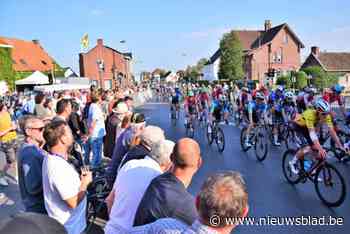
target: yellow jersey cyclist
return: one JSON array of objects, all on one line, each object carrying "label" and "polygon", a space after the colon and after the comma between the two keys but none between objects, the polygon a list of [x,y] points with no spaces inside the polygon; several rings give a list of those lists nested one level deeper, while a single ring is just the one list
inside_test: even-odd
[{"label": "yellow jersey cyclist", "polygon": [[303,159],[304,155],[308,153],[312,150],[318,152],[319,157],[324,158],[326,157],[326,152],[320,143],[316,132],[316,128],[321,124],[327,124],[331,137],[334,141],[339,149],[344,150],[344,148],[341,143],[338,137],[334,128],[332,118],[330,114],[330,106],[328,102],[321,98],[316,101],[314,105],[315,109],[309,109],[305,110],[302,114],[298,114],[293,121],[293,125],[295,132],[305,138],[308,144],[307,146],[300,148],[297,152],[295,156],[289,163],[292,172],[296,174],[299,172],[296,166],[298,159]]}]

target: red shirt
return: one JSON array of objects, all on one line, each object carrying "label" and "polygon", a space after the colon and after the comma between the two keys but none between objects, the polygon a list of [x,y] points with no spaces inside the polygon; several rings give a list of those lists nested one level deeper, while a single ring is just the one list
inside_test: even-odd
[{"label": "red shirt", "polygon": [[331,93],[326,93],[323,95],[323,99],[329,103],[330,104],[334,103],[335,102],[339,103],[337,104],[341,106],[342,106],[344,102],[342,96],[337,94]]}]

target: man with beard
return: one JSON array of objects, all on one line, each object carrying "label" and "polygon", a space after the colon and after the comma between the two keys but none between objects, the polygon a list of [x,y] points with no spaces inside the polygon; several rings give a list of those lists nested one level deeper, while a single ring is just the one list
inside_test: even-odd
[{"label": "man with beard", "polygon": [[43,121],[37,117],[33,116],[25,116],[23,120],[22,131],[25,136],[25,140],[18,152],[18,174],[19,184],[22,201],[26,211],[29,212],[41,213],[46,214],[44,203],[43,189],[42,184],[42,164],[46,154],[47,153],[41,149],[44,143],[43,134],[44,126],[45,126]]}]

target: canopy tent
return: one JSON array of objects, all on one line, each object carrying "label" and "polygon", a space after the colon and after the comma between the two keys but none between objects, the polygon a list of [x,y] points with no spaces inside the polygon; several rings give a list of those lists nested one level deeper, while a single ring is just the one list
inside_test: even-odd
[{"label": "canopy tent", "polygon": [[89,89],[90,87],[90,85],[84,84],[68,84],[64,83],[65,84],[42,85],[40,86],[35,86],[34,89],[35,91],[48,92],[60,91],[67,90],[72,90]]},{"label": "canopy tent", "polygon": [[27,77],[23,79],[19,80],[14,83],[17,85],[40,85],[49,84],[49,78],[45,75],[39,71],[36,71]]}]

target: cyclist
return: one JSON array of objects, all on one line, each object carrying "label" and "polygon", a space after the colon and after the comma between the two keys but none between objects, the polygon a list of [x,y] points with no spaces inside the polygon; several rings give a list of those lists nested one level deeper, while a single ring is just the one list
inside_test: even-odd
[{"label": "cyclist", "polygon": [[186,97],[184,105],[185,109],[185,115],[186,113],[185,120],[185,124],[186,128],[188,127],[188,123],[192,121],[196,113],[197,109],[197,104],[196,99],[192,90],[191,89],[188,93],[188,96]]},{"label": "cyclist", "polygon": [[252,97],[250,93],[249,94],[249,89],[247,87],[243,87],[240,94],[238,102],[240,103],[238,103],[239,109],[240,111],[244,110],[245,106],[252,100]]},{"label": "cyclist", "polygon": [[303,91],[298,94],[297,101],[297,105],[299,112],[300,114],[308,108],[313,106],[314,96],[315,92],[316,93],[314,88],[305,87]]},{"label": "cyclist", "polygon": [[314,109],[308,109],[301,114],[296,116],[293,123],[293,127],[296,133],[304,137],[307,141],[308,145],[301,148],[297,151],[295,156],[289,163],[292,172],[296,174],[298,173],[298,169],[296,168],[296,164],[298,161],[298,159],[303,159],[304,155],[308,153],[312,150],[317,151],[319,156],[324,159],[326,156],[326,152],[320,143],[316,131],[316,127],[320,124],[325,124],[328,126],[330,135],[336,144],[340,149],[344,150],[344,149],[339,139],[333,126],[332,119],[330,112],[330,106],[328,102],[321,98],[316,101]]},{"label": "cyclist", "polygon": [[282,111],[282,105],[285,98],[284,97],[284,87],[282,86],[278,86],[276,90],[270,94],[268,101],[269,110],[270,110],[272,115],[273,133],[273,144],[276,146],[280,146],[281,144],[278,140],[278,126],[279,124],[284,122],[284,119]]},{"label": "cyclist", "polygon": [[342,91],[344,90],[344,86],[342,86],[338,84],[335,84],[328,92],[326,91],[323,96],[323,99],[327,101],[330,104],[337,102],[343,115],[345,118],[346,114],[345,103],[343,98],[341,95]]},{"label": "cyclist", "polygon": [[229,105],[228,96],[227,98],[224,94],[220,94],[218,99],[220,104],[222,108],[222,111],[225,123],[228,124],[229,122],[228,123],[229,111]]},{"label": "cyclist", "polygon": [[176,118],[178,118],[178,113],[180,108],[180,104],[178,103],[180,103],[181,93],[179,89],[180,88],[175,88],[173,92],[172,91],[171,102],[171,109],[172,111],[174,107],[175,108],[177,115],[176,113]]},{"label": "cyclist", "polygon": [[199,118],[203,118],[202,117],[204,114],[207,120],[208,116],[207,115],[210,104],[209,99],[208,90],[204,87],[202,87],[200,91],[198,99],[199,111],[201,114],[200,113]]},{"label": "cyclist", "polygon": [[253,100],[249,101],[244,112],[245,116],[247,119],[249,124],[247,129],[245,143],[246,147],[250,147],[252,146],[249,140],[250,131],[252,130],[258,121],[262,118],[266,120],[267,106],[265,100],[265,96],[261,93],[256,93],[256,97],[255,100]]},{"label": "cyclist", "polygon": [[297,112],[296,104],[295,103],[294,99],[294,95],[291,91],[287,91],[284,96],[285,98],[283,102],[282,103],[282,113],[285,124],[286,123],[291,120],[294,119],[295,115]]}]

